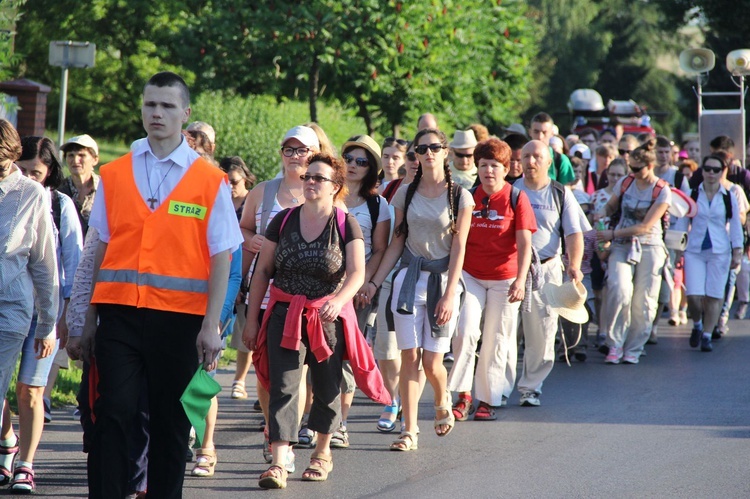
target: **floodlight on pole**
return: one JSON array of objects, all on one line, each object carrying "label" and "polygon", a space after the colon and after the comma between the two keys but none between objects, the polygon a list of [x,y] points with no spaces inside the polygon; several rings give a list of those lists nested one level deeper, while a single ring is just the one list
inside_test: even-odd
[{"label": "floodlight on pole", "polygon": [[49,48],[49,64],[53,66],[60,66],[62,70],[60,93],[60,105],[58,125],[58,147],[61,147],[64,141],[67,95],[68,73],[68,68],[84,68],[93,67],[95,62],[96,44],[88,42],[60,41],[51,41]]}]

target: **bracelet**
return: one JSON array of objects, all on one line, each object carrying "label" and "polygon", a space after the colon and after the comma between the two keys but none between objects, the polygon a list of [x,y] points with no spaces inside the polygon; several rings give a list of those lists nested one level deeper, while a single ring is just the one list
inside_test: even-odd
[{"label": "bracelet", "polygon": [[380,287],[371,280],[370,281],[369,279],[368,284],[371,284],[375,286],[377,290]]}]

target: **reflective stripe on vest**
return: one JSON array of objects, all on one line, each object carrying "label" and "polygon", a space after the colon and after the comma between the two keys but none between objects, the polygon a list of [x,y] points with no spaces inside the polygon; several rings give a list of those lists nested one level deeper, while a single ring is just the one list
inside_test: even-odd
[{"label": "reflective stripe on vest", "polygon": [[98,276],[98,282],[123,283],[134,284],[138,286],[148,286],[173,291],[204,293],[208,292],[208,280],[172,277],[149,273],[140,273],[135,270],[120,270],[100,269]]}]

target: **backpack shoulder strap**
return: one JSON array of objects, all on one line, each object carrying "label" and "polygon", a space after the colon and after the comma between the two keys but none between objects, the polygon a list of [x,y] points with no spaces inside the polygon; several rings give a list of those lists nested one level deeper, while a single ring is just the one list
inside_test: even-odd
[{"label": "backpack shoulder strap", "polygon": [[395,179],[389,183],[383,191],[382,195],[390,204],[390,201],[395,194],[395,193],[402,183],[403,179],[399,178],[400,179]]},{"label": "backpack shoulder strap", "polygon": [[553,161],[555,170],[555,174],[556,178],[559,178],[559,174],[563,159],[562,160],[562,155],[558,152],[557,151],[553,151]]},{"label": "backpack shoulder strap", "polygon": [[51,204],[53,219],[56,229],[57,227],[58,235],[60,231],[61,219],[61,195],[55,190],[51,190]]},{"label": "backpack shoulder strap", "polygon": [[633,174],[630,174],[626,176],[621,185],[620,198],[622,197],[622,196],[627,190],[633,182],[635,178]]},{"label": "backpack shoulder strap", "polygon": [[281,234],[287,221],[290,216],[295,210],[299,208],[298,206],[290,208],[289,208],[286,214],[283,219],[279,229],[279,234]]},{"label": "backpack shoulder strap", "polygon": [[566,253],[565,236],[562,223],[565,191],[565,187],[559,182],[551,179],[551,186],[555,203],[558,213],[560,223],[559,228],[559,233],[561,245],[561,250],[563,255]]},{"label": "backpack shoulder strap", "polygon": [[376,194],[376,195],[366,198],[367,205],[369,213],[372,226],[371,229],[371,243],[374,236],[375,229],[379,218],[380,204],[380,196]]},{"label": "backpack shoulder strap", "polygon": [[281,184],[282,178],[275,178],[268,181],[265,186],[263,196],[260,227],[257,227],[257,234],[264,235],[267,226],[270,213],[275,203],[275,199]]},{"label": "backpack shoulder strap", "polygon": [[678,170],[675,174],[674,188],[679,189],[681,189],[682,184],[684,177],[683,173],[682,172]]},{"label": "backpack shoulder strap", "polygon": [[518,201],[520,194],[520,190],[516,187],[513,185],[511,185],[511,199],[510,201],[512,210],[515,213],[518,202]]},{"label": "backpack shoulder strap", "polygon": [[723,199],[725,207],[725,217],[727,221],[731,219],[733,214],[732,211],[731,197],[731,193],[727,191],[723,193]]},{"label": "backpack shoulder strap", "polygon": [[334,207],[335,212],[338,226],[341,237],[345,239],[346,230],[345,227],[346,217],[347,213],[339,208]]},{"label": "backpack shoulder strap", "polygon": [[698,196],[699,196],[699,192],[698,187],[695,187],[691,189],[691,193],[690,196],[693,201],[697,202]]}]

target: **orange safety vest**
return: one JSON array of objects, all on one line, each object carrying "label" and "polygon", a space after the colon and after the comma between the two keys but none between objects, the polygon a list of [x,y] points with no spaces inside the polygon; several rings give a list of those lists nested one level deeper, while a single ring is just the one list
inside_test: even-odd
[{"label": "orange safety vest", "polygon": [[138,190],[133,173],[132,152],[100,168],[100,172],[104,187],[110,238],[90,303],[117,304],[166,311],[200,315],[206,315],[210,258],[207,237],[209,218],[221,183],[227,180],[224,172],[200,158],[195,161],[169,195],[152,213]]}]

